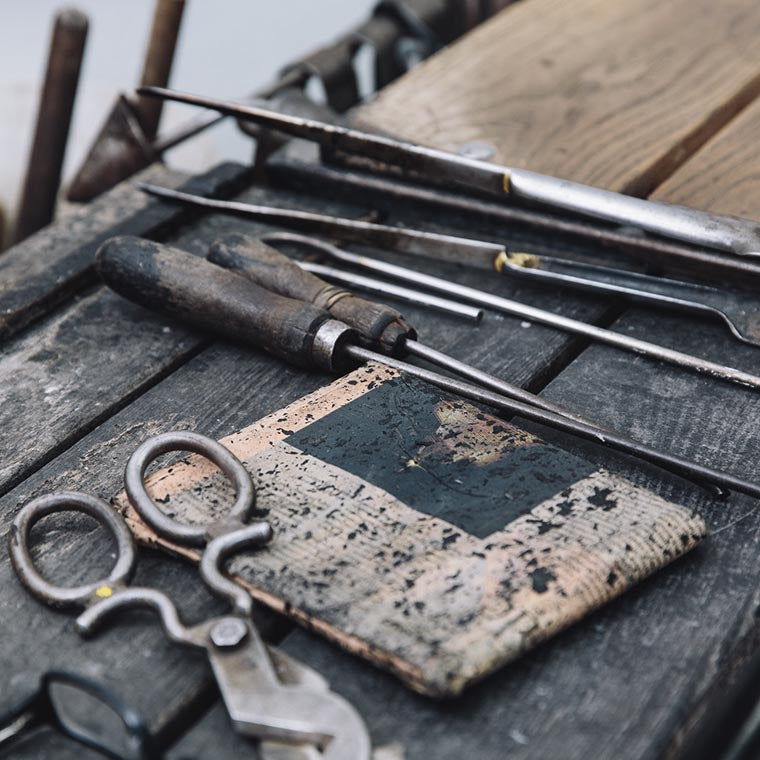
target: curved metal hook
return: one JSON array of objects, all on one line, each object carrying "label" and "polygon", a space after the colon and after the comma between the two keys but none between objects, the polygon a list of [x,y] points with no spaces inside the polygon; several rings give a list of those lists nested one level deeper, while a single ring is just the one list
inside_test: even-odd
[{"label": "curved metal hook", "polygon": [[252,614],[253,602],[249,594],[239,585],[223,575],[223,562],[230,555],[246,547],[263,544],[271,540],[273,533],[270,523],[261,521],[222,535],[209,542],[201,558],[199,571],[204,581],[212,591],[232,604],[236,614],[249,618]]},{"label": "curved metal hook", "polygon": [[[20,580],[35,597],[55,607],[66,607],[85,606],[102,588],[125,585],[131,578],[135,569],[136,555],[133,538],[123,519],[111,506],[101,499],[80,492],[64,491],[58,493],[45,495],[33,500],[23,507],[13,521],[9,535],[9,551],[12,563]],[[29,548],[29,539],[32,528],[40,520],[49,515],[69,511],[81,512],[93,518],[109,530],[115,541],[117,558],[113,568],[106,579],[75,587],[58,586],[47,581],[38,570],[34,563]]]},{"label": "curved metal hook", "polygon": [[219,467],[234,485],[236,493],[236,500],[229,513],[229,518],[243,522],[255,504],[255,489],[250,475],[238,458],[221,444],[205,436],[188,431],[175,431],[157,435],[143,442],[130,458],[125,471],[125,487],[130,502],[143,519],[160,535],[183,545],[202,546],[209,540],[208,527],[183,524],[165,515],[156,505],[147,492],[144,481],[144,476],[148,466],[160,455],[173,451],[190,451],[208,459]]},{"label": "curved metal hook", "polygon": [[96,602],[87,608],[76,620],[77,631],[84,636],[94,635],[110,615],[120,609],[131,607],[147,607],[157,612],[166,635],[173,642],[205,648],[204,640],[193,635],[193,630],[184,626],[175,605],[167,595],[157,590],[146,588],[125,588],[112,591],[111,595]]}]

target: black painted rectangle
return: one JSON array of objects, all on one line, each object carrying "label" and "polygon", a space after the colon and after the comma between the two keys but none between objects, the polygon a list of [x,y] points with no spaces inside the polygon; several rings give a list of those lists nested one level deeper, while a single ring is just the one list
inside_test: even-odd
[{"label": "black painted rectangle", "polygon": [[[462,427],[461,414],[457,428],[447,426],[436,413],[446,401],[436,390],[424,382],[403,376],[384,383],[288,437],[286,442],[304,452],[361,478],[383,489],[417,511],[440,518],[479,538],[484,538],[499,530],[534,507],[596,471],[596,466],[564,450],[545,443],[461,401],[454,402],[464,407],[473,424]],[[478,447],[471,434],[486,429],[490,442],[486,451]]]}]

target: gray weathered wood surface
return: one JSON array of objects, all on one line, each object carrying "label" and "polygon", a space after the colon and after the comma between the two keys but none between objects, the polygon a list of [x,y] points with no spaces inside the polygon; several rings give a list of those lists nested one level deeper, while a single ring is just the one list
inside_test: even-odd
[{"label": "gray weathered wood surface", "polygon": [[[283,640],[284,649],[322,671],[364,713],[376,744],[403,743],[407,758],[645,758],[678,757],[682,740],[720,696],[742,655],[760,639],[757,623],[760,517],[755,502],[740,497],[718,506],[689,485],[584,445],[586,454],[665,496],[698,509],[713,531],[704,546],[526,657],[494,675],[453,702],[439,703],[414,695],[390,677],[301,630],[292,631],[275,617],[260,617],[271,638]],[[268,357],[210,340],[123,303],[93,284],[88,271],[97,241],[117,232],[143,234],[201,253],[216,236],[233,228],[254,233],[260,226],[239,219],[176,213],[178,208],[143,199],[125,184],[74,223],[45,230],[0,258],[0,311],[11,310],[1,333],[0,523],[6,526],[18,507],[34,495],[61,488],[78,488],[107,497],[119,490],[123,465],[137,442],[157,431],[186,426],[220,438],[330,380],[289,368]],[[440,348],[521,384],[649,442],[747,476],[759,478],[760,413],[756,398],[747,391],[574,340],[556,332],[490,313],[479,328],[403,306],[426,340]],[[255,755],[251,744],[231,733],[201,655],[169,645],[152,617],[135,614],[88,643],[77,638],[70,615],[53,612],[32,600],[17,584],[4,551],[0,556],[0,618],[2,622],[0,710],[30,691],[38,675],[51,666],[76,668],[107,680],[146,714],[154,727],[185,734],[171,756],[229,758]],[[639,189],[665,179],[661,196],[689,203],[692,185],[698,202],[757,217],[757,156],[747,154],[748,135],[756,134],[760,117],[755,105],[731,121],[737,98],[756,90],[756,69],[740,64],[725,76],[725,101],[712,90],[699,102],[702,80],[689,75],[684,97],[692,124],[709,124],[717,133],[691,161],[679,153],[680,171],[668,178],[660,156],[689,148],[680,135],[671,144],[658,133],[655,150],[637,146],[636,173],[627,165],[624,186]],[[723,329],[709,322],[632,310],[622,315],[615,328],[757,371],[757,352],[728,342]],[[45,569],[59,568],[70,580],[90,576],[108,564],[109,543],[83,521],[73,533],[55,531],[43,547]],[[144,550],[138,580],[171,592],[190,621],[210,614],[220,606],[197,585],[195,571],[184,563]],[[471,282],[583,319],[605,323],[621,312],[620,305],[494,281],[485,273],[455,272]],[[249,188],[241,196],[359,215],[371,207],[333,202],[322,194]],[[391,219],[436,228],[473,230],[473,222],[409,207]],[[40,735],[15,754],[16,758],[87,756],[49,735]],[[233,194],[247,176],[228,165],[202,179],[207,192]],[[739,4],[733,1],[722,31],[734,24],[745,34]],[[741,186],[732,185],[730,156],[742,155]],[[307,169],[276,172],[291,188]],[[488,232],[507,240],[518,231],[488,226]],[[596,46],[598,71],[603,71],[608,51]],[[153,168],[158,182],[184,181]],[[586,133],[604,134],[604,124],[591,124]],[[515,23],[533,24],[522,9]],[[96,552],[81,551],[94,537]]]}]

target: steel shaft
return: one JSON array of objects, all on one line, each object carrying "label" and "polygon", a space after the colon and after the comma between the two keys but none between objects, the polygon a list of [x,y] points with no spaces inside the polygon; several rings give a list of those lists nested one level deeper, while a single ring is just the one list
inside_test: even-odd
[{"label": "steel shaft", "polygon": [[423,179],[456,183],[473,189],[494,193],[507,193],[557,209],[640,228],[673,239],[717,249],[740,255],[760,256],[760,225],[750,220],[728,217],[664,203],[646,200],[537,173],[471,159],[444,151],[380,135],[310,119],[285,115],[268,109],[161,88],[147,87],[140,90],[141,94],[209,108],[317,143],[330,150],[336,150],[394,166]]},{"label": "steel shaft", "polygon": [[542,324],[551,326],[629,351],[647,356],[741,385],[760,390],[760,377],[688,354],[580,321],[434,276],[358,254],[351,253],[326,244],[323,249],[336,259],[408,282],[488,308]]},{"label": "steel shaft", "polygon": [[386,365],[428,382],[439,388],[527,419],[637,457],[691,481],[702,485],[709,484],[721,490],[721,495],[725,495],[724,490],[731,490],[760,498],[760,486],[730,474],[704,466],[678,456],[659,451],[612,431],[607,431],[516,400],[509,399],[501,395],[472,384],[455,379],[355,345],[347,345],[342,349],[346,355],[360,363],[371,361]]}]

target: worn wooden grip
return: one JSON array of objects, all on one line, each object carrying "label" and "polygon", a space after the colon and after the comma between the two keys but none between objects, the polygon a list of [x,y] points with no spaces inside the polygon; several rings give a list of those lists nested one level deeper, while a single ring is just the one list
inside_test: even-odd
[{"label": "worn wooden grip", "polygon": [[390,307],[361,298],[344,289],[331,285],[313,274],[304,270],[286,256],[258,239],[239,233],[234,233],[218,240],[211,246],[207,258],[213,263],[236,272],[261,286],[285,296],[309,302],[327,310],[335,318],[354,328],[365,342],[374,345],[379,344],[385,351],[394,352],[403,349],[403,338],[416,338],[416,333],[405,321],[401,315]]},{"label": "worn wooden grip", "polygon": [[[333,339],[333,349],[337,350],[337,339],[347,339],[351,331],[344,326],[343,335],[335,328],[338,324],[326,311],[311,304],[281,296],[259,287],[250,281],[189,253],[140,238],[125,236],[111,239],[101,246],[96,256],[97,268],[103,280],[119,294],[150,309],[162,312],[202,328],[212,330],[227,338],[262,348],[294,364],[331,369],[335,367],[330,351],[325,352],[323,336],[315,342],[318,331],[329,332]],[[325,330],[328,323],[332,330]]]}]

